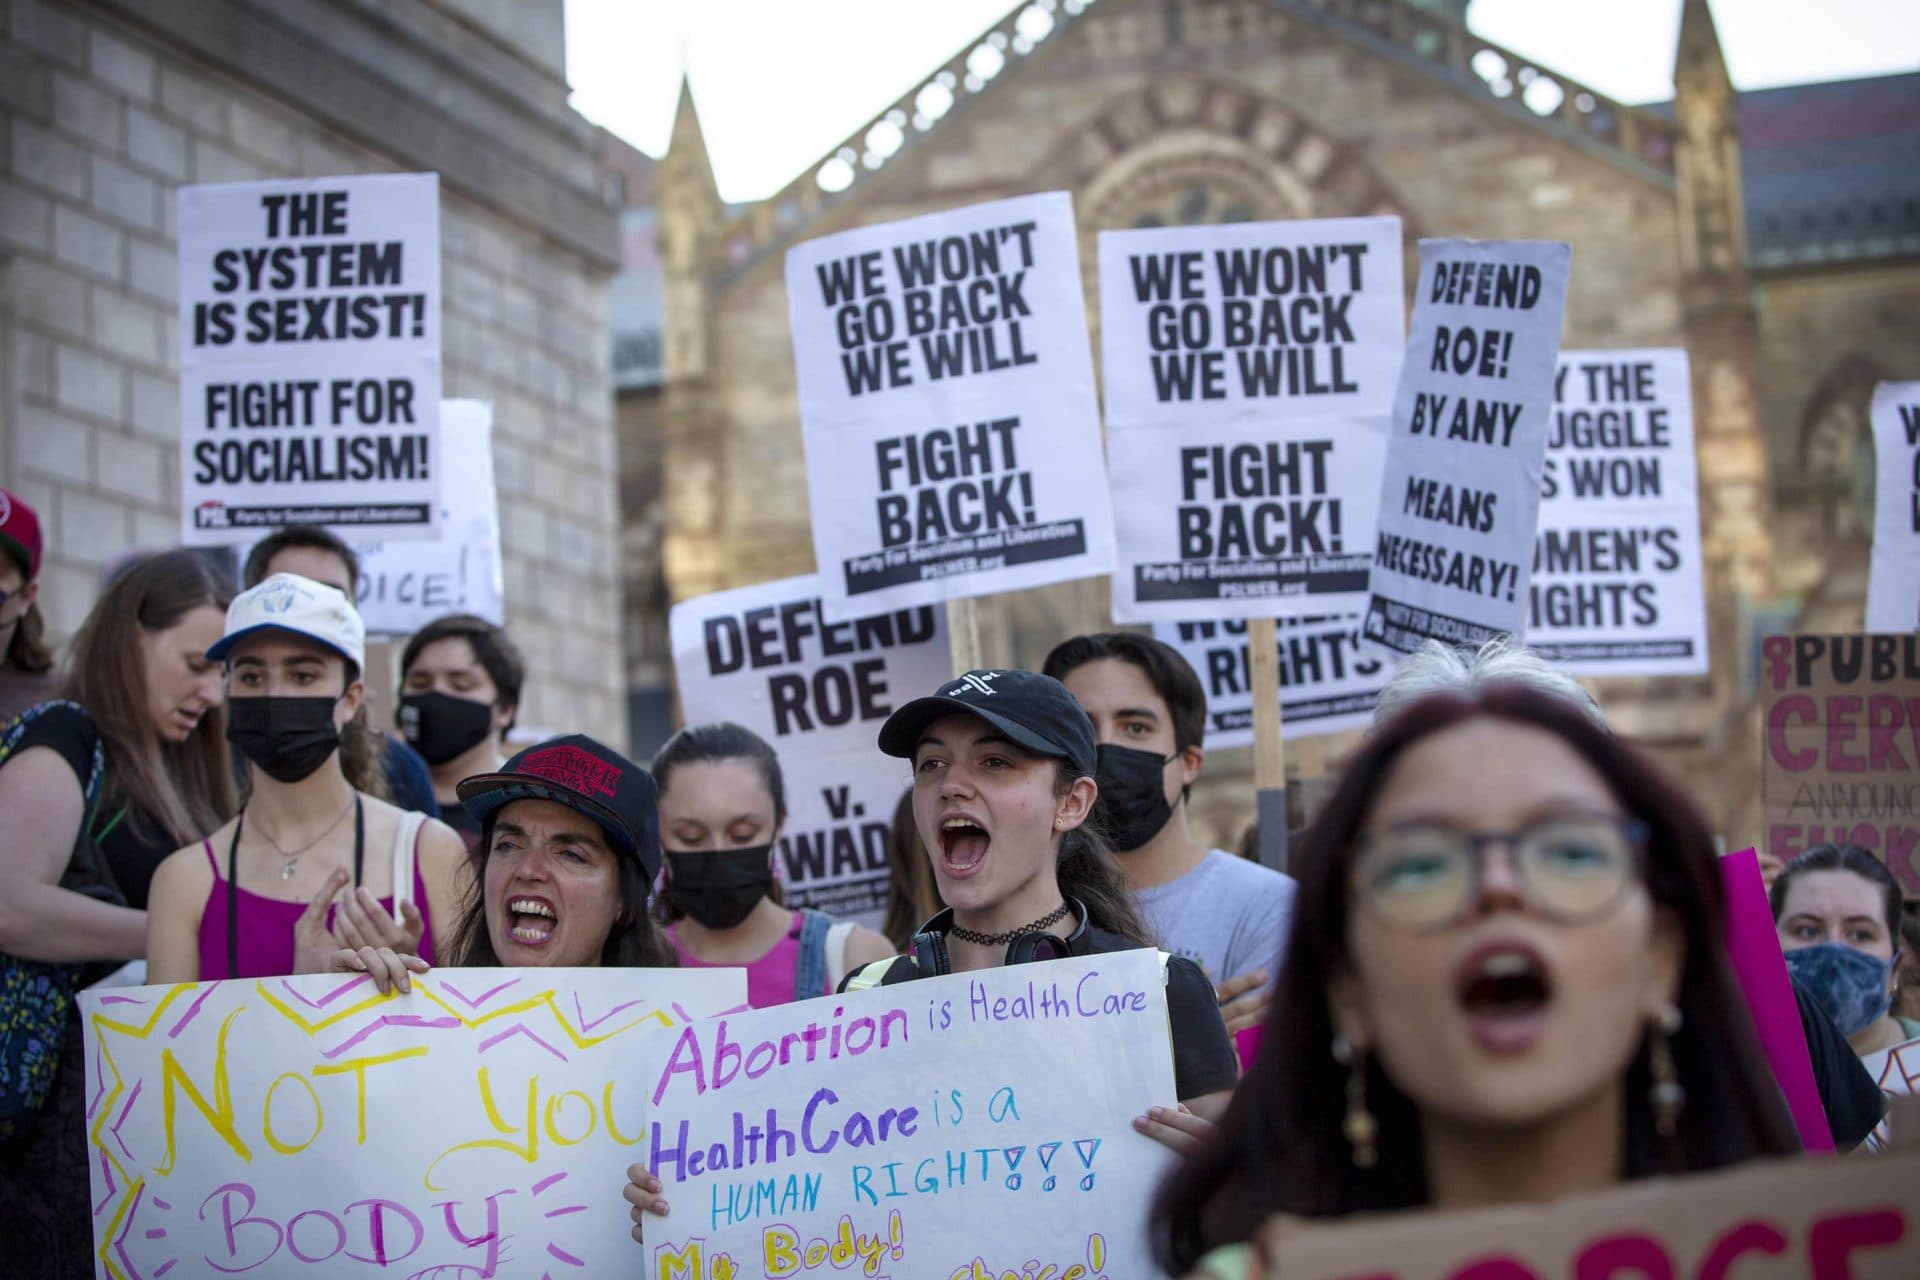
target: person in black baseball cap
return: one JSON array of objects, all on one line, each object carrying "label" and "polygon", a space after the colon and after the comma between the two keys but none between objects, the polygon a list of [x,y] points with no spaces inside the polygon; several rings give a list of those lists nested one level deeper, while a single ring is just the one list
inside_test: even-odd
[{"label": "person in black baseball cap", "polygon": [[[673,954],[645,907],[661,862],[655,785],[647,770],[591,737],[573,734],[528,747],[509,759],[500,771],[466,778],[457,784],[457,796],[481,828],[482,871],[465,906],[450,949],[452,964],[471,967],[673,967]],[[372,973],[380,989],[410,989],[408,974],[426,972],[425,963],[375,947],[337,952],[335,970]]]}]

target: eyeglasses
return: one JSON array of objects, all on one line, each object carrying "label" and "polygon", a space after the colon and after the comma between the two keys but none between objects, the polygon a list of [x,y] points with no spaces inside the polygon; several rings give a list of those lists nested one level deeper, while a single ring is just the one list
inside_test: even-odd
[{"label": "eyeglasses", "polygon": [[1640,877],[1647,832],[1645,824],[1627,817],[1591,814],[1563,814],[1541,818],[1514,832],[1469,834],[1439,823],[1419,822],[1396,826],[1364,840],[1352,874],[1353,889],[1366,907],[1386,923],[1422,932],[1442,929],[1465,917],[1479,897],[1488,845],[1506,846],[1520,893],[1530,906],[1552,919],[1567,922],[1591,921],[1611,909],[1627,886]]}]

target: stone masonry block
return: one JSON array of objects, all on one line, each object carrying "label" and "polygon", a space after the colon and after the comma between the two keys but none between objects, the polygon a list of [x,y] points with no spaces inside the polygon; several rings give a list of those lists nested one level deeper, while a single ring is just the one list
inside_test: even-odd
[{"label": "stone masonry block", "polygon": [[142,108],[129,106],[126,115],[126,154],[129,160],[162,178],[175,182],[185,182],[190,172],[187,136],[183,130]]},{"label": "stone masonry block", "polygon": [[102,221],[71,207],[60,205],[54,209],[54,249],[56,257],[96,276],[117,280],[124,276],[124,234]]},{"label": "stone masonry block", "polygon": [[294,130],[280,119],[238,101],[229,104],[231,138],[235,147],[275,166],[285,166],[294,151]]},{"label": "stone masonry block", "polygon": [[92,292],[92,334],[96,345],[128,362],[149,365],[160,365],[162,352],[160,334],[162,311],[158,308],[133,298],[120,291],[95,286]]},{"label": "stone masonry block", "polygon": [[0,244],[42,253],[52,253],[52,201],[10,179],[0,179]]},{"label": "stone masonry block", "polygon": [[157,71],[155,59],[147,52],[115,34],[97,28],[90,32],[91,65],[94,75],[124,95],[137,101],[152,102],[155,96]]},{"label": "stone masonry block", "polygon": [[25,257],[15,259],[7,271],[8,291],[19,316],[25,320],[42,324],[71,336],[85,336],[87,329],[87,284],[81,277],[56,265]]},{"label": "stone masonry block", "polygon": [[19,327],[14,334],[13,369],[24,394],[50,400],[54,393],[54,348],[56,344],[52,337]]},{"label": "stone masonry block", "polygon": [[117,362],[83,349],[61,342],[54,351],[54,389],[56,403],[65,408],[116,424],[125,422],[127,404],[124,372]]},{"label": "stone masonry block", "polygon": [[51,114],[51,82],[52,70],[45,60],[32,51],[16,45],[0,45],[0,105],[12,110],[44,118]]},{"label": "stone masonry block", "polygon": [[93,428],[83,422],[35,406],[24,406],[18,418],[18,428],[14,435],[15,465],[23,474],[37,474],[43,478],[83,486],[91,480],[91,457]]},{"label": "stone masonry block", "polygon": [[[84,621],[91,603],[98,595],[97,565],[84,567],[58,562],[53,557],[65,558],[60,542],[49,536],[50,560],[42,569],[42,587],[39,600],[50,631],[57,636],[70,636]],[[53,506],[39,508],[45,521],[56,522],[60,519],[57,501]]]},{"label": "stone masonry block", "polygon": [[18,177],[44,189],[77,199],[85,198],[89,173],[86,151],[76,143],[60,137],[22,118],[14,117],[10,130],[12,170]]},{"label": "stone masonry block", "polygon": [[221,145],[197,138],[191,144],[191,180],[200,183],[240,182],[262,180],[275,175],[259,162],[243,156]]},{"label": "stone masonry block", "polygon": [[13,39],[72,68],[84,70],[87,62],[88,35],[87,26],[62,5],[36,0],[12,0],[10,26]]},{"label": "stone masonry block", "polygon": [[129,423],[134,433],[177,449],[180,437],[180,394],[178,380],[169,373],[156,373],[136,369],[129,372]]},{"label": "stone masonry block", "polygon": [[201,133],[222,138],[227,136],[227,99],[207,82],[170,64],[161,68],[159,82],[161,104],[169,114],[190,124]]},{"label": "stone masonry block", "polygon": [[84,139],[96,146],[117,153],[121,144],[121,105],[117,98],[76,75],[55,71],[52,84],[53,121],[60,130]]},{"label": "stone masonry block", "polygon": [[178,279],[177,255],[171,248],[155,244],[137,236],[129,236],[128,241],[128,284],[135,291],[171,308],[176,303]]},{"label": "stone masonry block", "polygon": [[100,486],[110,493],[156,508],[166,507],[170,496],[179,493],[174,471],[178,456],[152,442],[136,439],[123,434],[101,432],[96,437],[97,450],[96,472]]},{"label": "stone masonry block", "polygon": [[92,206],[130,228],[143,231],[157,231],[161,224],[160,203],[162,198],[160,186],[152,179],[106,156],[96,153],[91,156]]},{"label": "stone masonry block", "polygon": [[59,496],[60,550],[63,558],[100,568],[126,553],[129,547],[131,530],[130,514],[122,501],[98,496],[72,488],[64,488]]},{"label": "stone masonry block", "polygon": [[156,550],[165,548],[177,543],[180,537],[181,525],[177,514],[160,514],[144,510],[134,510],[133,515],[133,541],[135,546],[143,549]]}]

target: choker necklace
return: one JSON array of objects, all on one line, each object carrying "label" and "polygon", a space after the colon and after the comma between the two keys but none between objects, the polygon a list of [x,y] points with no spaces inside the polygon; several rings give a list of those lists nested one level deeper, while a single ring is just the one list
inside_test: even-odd
[{"label": "choker necklace", "polygon": [[989,934],[973,931],[955,924],[948,925],[948,935],[977,945],[988,946],[1000,946],[1009,944],[1021,936],[1044,931],[1070,914],[1070,907],[1064,900],[1058,907],[1038,919],[1005,932]]}]

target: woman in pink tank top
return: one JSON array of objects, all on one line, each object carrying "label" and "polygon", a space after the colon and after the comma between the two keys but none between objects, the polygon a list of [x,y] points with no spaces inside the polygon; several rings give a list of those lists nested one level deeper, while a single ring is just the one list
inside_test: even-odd
[{"label": "woman in pink tank top", "polygon": [[[749,1001],[756,1009],[832,993],[848,970],[892,954],[891,943],[874,931],[810,909],[789,909],[773,869],[773,853],[786,817],[784,782],[777,756],[765,740],[736,723],[688,727],[673,737],[653,759],[653,773],[659,789],[666,873],[656,908],[683,967],[746,967]],[[884,884],[876,887],[884,902]]]},{"label": "woman in pink tank top", "polygon": [[222,639],[206,652],[209,659],[227,662],[228,738],[247,760],[248,800],[235,820],[165,860],[154,876],[148,920],[148,975],[156,983],[268,976],[323,970],[340,946],[374,945],[432,958],[435,920],[451,919],[465,871],[464,845],[450,829],[380,800],[379,742],[362,713],[364,636],[358,613],[339,590],[292,574],[276,574],[231,602]]}]

